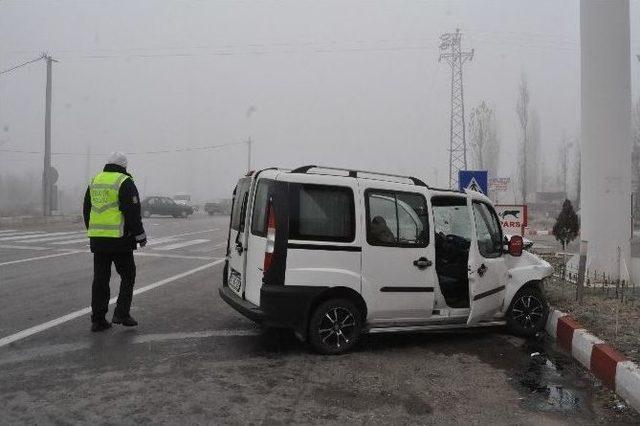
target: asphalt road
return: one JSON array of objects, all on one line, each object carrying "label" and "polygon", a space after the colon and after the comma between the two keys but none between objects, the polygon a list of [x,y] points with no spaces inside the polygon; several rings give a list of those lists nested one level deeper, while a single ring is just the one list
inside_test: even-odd
[{"label": "asphalt road", "polygon": [[[187,219],[153,218],[144,221],[151,244],[137,253],[138,276],[132,314],[141,324],[136,328],[115,327],[105,333],[91,333],[88,311],[93,263],[79,223],[16,229],[0,228],[0,424],[170,423],[261,424],[305,423],[444,424],[639,424],[640,417],[630,409],[617,410],[611,394],[601,389],[586,373],[540,338],[528,341],[494,330],[440,334],[368,335],[353,353],[337,357],[314,355],[288,333],[262,330],[227,306],[216,294],[221,278],[227,218],[198,216]],[[118,285],[114,270],[112,296],[117,295]]]}]

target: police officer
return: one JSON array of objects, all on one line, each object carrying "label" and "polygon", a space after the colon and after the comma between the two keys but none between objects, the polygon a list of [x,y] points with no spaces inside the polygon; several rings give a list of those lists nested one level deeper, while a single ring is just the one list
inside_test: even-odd
[{"label": "police officer", "polygon": [[110,294],[109,284],[111,273],[112,262],[121,278],[120,289],[112,320],[113,324],[121,324],[125,326],[137,326],[137,322],[130,314],[136,271],[133,253],[137,246],[144,247],[147,241],[141,218],[139,194],[132,177],[126,170],[127,164],[127,157],[119,152],[113,152],[109,158],[102,172],[97,174],[92,180],[85,194],[83,209],[84,220],[90,240],[90,247],[94,255],[94,275],[92,287],[92,325],[91,330],[96,332],[108,329],[112,326],[106,319]]}]

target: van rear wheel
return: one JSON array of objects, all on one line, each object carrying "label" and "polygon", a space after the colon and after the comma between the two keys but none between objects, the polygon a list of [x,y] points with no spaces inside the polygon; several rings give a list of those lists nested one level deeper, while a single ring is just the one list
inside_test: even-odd
[{"label": "van rear wheel", "polygon": [[355,304],[349,300],[345,299],[330,299],[320,304],[313,312],[309,322],[308,337],[309,342],[315,351],[324,354],[329,354],[334,355],[346,353],[353,348],[359,339],[362,328],[362,314]]},{"label": "van rear wheel", "polygon": [[514,297],[507,312],[507,325],[510,331],[517,335],[528,337],[534,335],[545,327],[548,314],[548,305],[541,291],[534,286],[528,286],[519,290]]}]

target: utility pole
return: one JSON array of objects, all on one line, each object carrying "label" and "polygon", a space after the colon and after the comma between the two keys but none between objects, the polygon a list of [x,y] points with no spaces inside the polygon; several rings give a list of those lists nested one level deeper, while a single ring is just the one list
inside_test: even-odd
[{"label": "utility pole", "polygon": [[449,174],[449,188],[456,189],[458,185],[458,171],[467,169],[466,140],[466,134],[464,110],[463,85],[463,80],[462,67],[465,62],[472,60],[474,54],[474,50],[463,52],[461,49],[461,42],[462,34],[458,28],[454,33],[445,33],[440,36],[440,50],[439,63],[444,59],[450,66],[451,70],[451,100],[450,123]]},{"label": "utility pole", "polygon": [[86,149],[86,153],[85,174],[85,181],[86,185],[89,185],[91,177],[92,170],[91,169],[91,145],[87,145]]},{"label": "utility pole", "polygon": [[46,62],[46,84],[45,107],[45,138],[44,161],[43,176],[42,180],[43,184],[42,198],[43,216],[51,216],[52,185],[51,178],[51,114],[52,92],[52,62],[58,62],[49,55],[43,53],[43,58]]},{"label": "utility pole", "polygon": [[247,143],[247,155],[248,153],[247,162],[247,172],[251,171],[251,162],[252,146],[253,140],[252,142],[251,137],[249,137],[246,143]]}]

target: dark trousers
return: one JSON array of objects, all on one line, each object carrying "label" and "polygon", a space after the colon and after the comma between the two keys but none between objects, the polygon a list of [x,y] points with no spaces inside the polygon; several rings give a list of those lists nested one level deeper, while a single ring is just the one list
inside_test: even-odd
[{"label": "dark trousers", "polygon": [[98,252],[94,253],[94,275],[92,287],[92,300],[91,304],[92,310],[92,322],[104,320],[107,313],[110,296],[110,289],[109,285],[111,274],[111,264],[114,263],[116,270],[121,278],[120,288],[114,315],[121,317],[125,317],[129,315],[136,273],[136,267],[132,250],[127,252],[114,253]]}]

